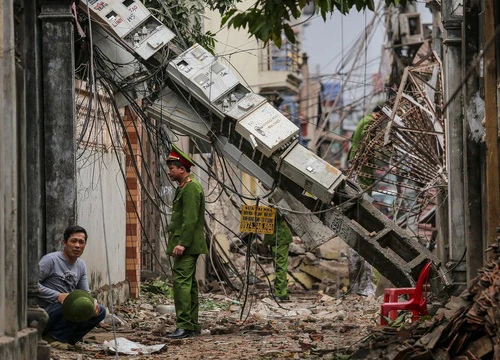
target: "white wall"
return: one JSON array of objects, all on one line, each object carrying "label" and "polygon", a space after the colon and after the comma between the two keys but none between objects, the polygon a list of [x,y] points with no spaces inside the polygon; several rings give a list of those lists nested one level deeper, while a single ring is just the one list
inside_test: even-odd
[{"label": "white wall", "polygon": [[[77,162],[77,220],[79,225],[85,227],[88,233],[88,244],[82,257],[87,265],[89,277],[89,285],[92,291],[108,284],[108,271],[111,278],[111,284],[116,284],[126,279],[125,263],[126,233],[126,198],[125,181],[120,171],[119,163],[114,153],[110,151],[87,149]],[[120,159],[123,168],[125,162],[125,157],[121,152]],[[106,249],[109,260],[109,271],[106,257]]]},{"label": "white wall", "polygon": [[[220,58],[225,60],[225,65],[231,64],[229,67],[235,76],[239,76],[241,82],[249,87],[255,92],[259,92],[259,58],[261,53],[259,47],[263,47],[261,42],[260,46],[254,36],[250,38],[247,30],[241,30],[230,29],[226,26],[221,29],[220,24],[221,18],[218,12],[207,10],[205,15],[204,28],[205,31],[210,31],[217,34],[216,53]],[[238,8],[245,9],[253,5],[253,1],[244,1],[238,5]]]},{"label": "white wall", "polygon": [[[210,31],[216,34],[217,41],[215,51],[220,61],[228,65],[232,72],[239,77],[240,81],[254,92],[258,93],[264,88],[286,86],[291,86],[285,82],[290,71],[267,71],[262,68],[262,64],[268,50],[263,50],[264,43],[249,35],[248,29],[237,30],[226,26],[220,28],[221,20],[220,14],[216,11],[210,11],[207,9],[205,14],[204,27],[204,31]],[[243,10],[253,7],[254,1],[245,0],[237,4],[238,8]],[[295,30],[299,30],[297,34],[298,39],[301,40],[301,27],[295,27]],[[294,23],[299,20],[293,20]]]}]

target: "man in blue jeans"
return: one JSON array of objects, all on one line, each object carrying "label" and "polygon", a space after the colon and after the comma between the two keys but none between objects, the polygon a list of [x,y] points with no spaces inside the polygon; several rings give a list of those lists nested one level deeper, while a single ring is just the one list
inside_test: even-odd
[{"label": "man in blue jeans", "polygon": [[73,345],[82,340],[84,336],[103,320],[106,314],[105,308],[94,300],[94,314],[89,320],[78,322],[69,321],[63,316],[62,305],[67,297],[73,290],[80,289],[90,293],[87,276],[86,263],[80,258],[87,243],[87,233],[85,229],[79,226],[70,226],[65,230],[62,243],[63,250],[50,253],[43,256],[39,262],[39,305],[49,314],[49,320],[43,334],[44,338],[49,342],[57,341]]}]

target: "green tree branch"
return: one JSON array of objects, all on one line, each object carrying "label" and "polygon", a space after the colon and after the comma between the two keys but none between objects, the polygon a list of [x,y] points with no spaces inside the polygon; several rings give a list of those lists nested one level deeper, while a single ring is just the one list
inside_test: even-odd
[{"label": "green tree branch", "polygon": [[[298,19],[301,15],[305,6],[314,3],[316,13],[326,20],[327,15],[337,11],[346,14],[353,9],[359,11],[367,9],[373,11],[375,7],[374,0],[257,0],[252,7],[244,11],[237,9],[237,5],[242,0],[143,0],[145,4],[166,26],[175,31],[178,37],[176,41],[183,47],[198,43],[210,51],[214,52],[215,42],[215,34],[202,32],[202,26],[205,6],[220,13],[222,17],[221,26],[225,25],[237,29],[247,29],[250,36],[254,36],[266,44],[271,41],[278,47],[281,47],[282,35],[292,44],[296,41],[293,29],[290,23],[292,19]],[[413,0],[384,0],[386,5],[403,5]]]},{"label": "green tree branch", "polygon": [[[373,11],[375,7],[374,0],[266,0],[258,0],[250,9],[243,11],[236,9],[237,0],[231,5],[231,1],[225,0],[223,1],[206,1],[212,10],[218,10],[222,15],[222,21],[221,26],[225,25],[238,29],[248,29],[248,33],[267,44],[271,40],[277,47],[281,46],[282,33],[283,33],[290,43],[295,43],[295,37],[292,29],[289,23],[291,19],[296,19],[300,17],[305,6],[312,2],[315,6],[316,11],[325,21],[328,14],[332,13],[336,10],[346,15],[350,10],[355,9],[359,11],[367,9]],[[385,0],[386,5],[403,5],[413,0]]]}]

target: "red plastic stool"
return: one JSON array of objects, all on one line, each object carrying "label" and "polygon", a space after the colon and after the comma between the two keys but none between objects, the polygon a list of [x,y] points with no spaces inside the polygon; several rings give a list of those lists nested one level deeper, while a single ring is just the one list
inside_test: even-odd
[{"label": "red plastic stool", "polygon": [[[412,321],[416,321],[421,316],[428,314],[427,307],[427,286],[432,262],[428,262],[421,271],[415,287],[413,288],[386,288],[384,291],[384,302],[381,306],[381,325],[387,325],[386,316],[393,320],[397,319],[397,312],[404,310],[412,312]],[[409,301],[398,301],[399,295],[409,295]]]}]

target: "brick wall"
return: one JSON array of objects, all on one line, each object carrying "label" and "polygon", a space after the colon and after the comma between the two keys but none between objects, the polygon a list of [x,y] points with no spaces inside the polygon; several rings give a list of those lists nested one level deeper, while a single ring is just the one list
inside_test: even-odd
[{"label": "brick wall", "polygon": [[137,165],[137,169],[141,169],[141,165],[140,148],[138,144],[138,138],[141,127],[141,123],[135,120],[135,127],[133,121],[135,116],[128,107],[125,109],[124,121],[127,133],[132,147],[131,150],[127,141],[125,141],[126,157],[126,177],[127,193],[126,210],[127,214],[126,225],[126,277],[130,285],[130,294],[132,298],[137,298],[140,290],[140,278],[141,264],[140,259],[141,229],[139,219],[141,215],[141,187],[138,178],[134,161]]}]

